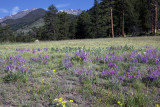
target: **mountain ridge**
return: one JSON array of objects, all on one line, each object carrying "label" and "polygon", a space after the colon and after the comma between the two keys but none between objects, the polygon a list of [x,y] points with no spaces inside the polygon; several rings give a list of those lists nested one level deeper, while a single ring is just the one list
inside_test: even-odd
[{"label": "mountain ridge", "polygon": [[31,8],[33,9],[29,9],[23,10],[13,15],[9,15],[4,17],[5,18],[0,18],[0,23],[4,22],[5,20],[12,19],[16,19],[21,18],[25,16],[31,12],[35,10],[37,10],[37,8]]},{"label": "mountain ridge", "polygon": [[[7,20],[10,19],[17,19],[22,18],[31,12],[37,10],[38,9],[42,9],[40,8],[31,8],[33,9],[29,9],[23,10],[13,15],[9,15],[2,18],[0,18],[0,23],[2,23]],[[57,12],[66,12],[67,14],[78,15],[82,13],[82,10],[80,9],[63,9],[65,10],[60,10]],[[45,11],[46,11],[46,10],[45,9]]]}]

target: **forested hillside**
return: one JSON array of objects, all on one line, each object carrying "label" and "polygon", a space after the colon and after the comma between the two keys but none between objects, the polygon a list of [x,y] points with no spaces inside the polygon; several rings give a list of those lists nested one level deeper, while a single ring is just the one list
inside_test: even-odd
[{"label": "forested hillside", "polygon": [[[90,9],[86,11],[84,11],[79,15],[70,15],[64,12],[58,12],[58,11],[54,5],[49,6],[48,10],[43,12],[39,12],[36,16],[36,18],[34,18],[34,14],[31,18],[30,15],[25,17],[20,20],[9,20],[5,23],[9,25],[10,25],[10,29],[16,31],[16,36],[14,36],[16,41],[22,41],[26,42],[33,41],[37,39],[42,40],[51,40],[74,39],[96,38],[117,37],[134,36],[155,35],[159,35],[159,33],[158,29],[160,28],[159,21],[160,18],[158,13],[160,12],[159,6],[160,0],[94,0],[94,6]],[[26,33],[25,29],[23,28],[27,29],[26,22],[28,25],[28,21],[32,23],[36,21],[41,17],[43,16],[44,14],[44,18],[39,21],[39,27],[33,26],[32,30]],[[1,26],[1,38],[6,38],[5,28]],[[37,15],[41,16],[39,17],[37,19]],[[19,31],[18,28],[22,28],[23,30],[19,29]],[[21,21],[18,24],[17,21]],[[24,38],[28,37],[27,40]],[[3,40],[8,40],[6,39],[0,39]]]}]

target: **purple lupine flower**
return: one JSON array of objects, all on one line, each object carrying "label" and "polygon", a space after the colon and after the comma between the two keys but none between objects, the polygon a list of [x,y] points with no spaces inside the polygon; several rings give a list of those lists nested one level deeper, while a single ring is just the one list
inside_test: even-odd
[{"label": "purple lupine flower", "polygon": [[100,73],[103,75],[113,75],[117,74],[117,70],[112,69],[110,70],[106,69]]},{"label": "purple lupine flower", "polygon": [[37,51],[41,51],[40,47],[39,49],[38,47]]},{"label": "purple lupine flower", "polygon": [[20,70],[20,67],[18,66],[16,66],[16,70]]},{"label": "purple lupine flower", "polygon": [[73,66],[72,63],[67,63],[66,66],[66,68],[71,68]]},{"label": "purple lupine flower", "polygon": [[45,48],[44,47],[44,51],[47,51],[49,49]]},{"label": "purple lupine flower", "polygon": [[108,63],[109,66],[114,69],[117,69],[117,67],[116,63],[113,63],[112,62]]},{"label": "purple lupine flower", "polygon": [[118,81],[119,79],[121,83],[125,78],[124,77],[124,76],[118,76]]},{"label": "purple lupine flower", "polygon": [[157,68],[153,66],[152,67],[148,66],[147,67],[148,74],[147,78],[152,81],[158,78],[160,75],[159,67]]},{"label": "purple lupine flower", "polygon": [[11,62],[13,59],[13,57],[11,55],[10,58]]},{"label": "purple lupine flower", "polygon": [[41,55],[41,54],[36,58],[37,57],[33,57],[29,60],[36,62],[38,62],[46,64],[50,58],[50,55]]},{"label": "purple lupine flower", "polygon": [[6,70],[13,70],[14,68],[10,63],[6,68]]},{"label": "purple lupine flower", "polygon": [[83,73],[83,72],[77,69],[75,69],[75,72],[79,74],[80,75],[84,74]]},{"label": "purple lupine flower", "polygon": [[32,49],[32,53],[36,53],[36,49]]},{"label": "purple lupine flower", "polygon": [[79,49],[76,53],[76,56],[87,62],[90,61],[92,60],[89,60],[89,54],[82,51],[84,50],[82,48],[80,51]]},{"label": "purple lupine flower", "polygon": [[130,72],[135,70],[135,66],[130,66],[128,70]]}]

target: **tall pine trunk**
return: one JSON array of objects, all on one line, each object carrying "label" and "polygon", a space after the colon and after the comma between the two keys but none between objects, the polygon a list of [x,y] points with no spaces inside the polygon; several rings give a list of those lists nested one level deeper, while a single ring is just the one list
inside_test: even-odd
[{"label": "tall pine trunk", "polygon": [[155,27],[154,25],[155,32],[154,30],[155,37],[157,34],[157,5],[155,5]]},{"label": "tall pine trunk", "polygon": [[114,38],[114,30],[113,23],[113,19],[112,8],[111,11],[111,20],[112,32],[112,38]]}]

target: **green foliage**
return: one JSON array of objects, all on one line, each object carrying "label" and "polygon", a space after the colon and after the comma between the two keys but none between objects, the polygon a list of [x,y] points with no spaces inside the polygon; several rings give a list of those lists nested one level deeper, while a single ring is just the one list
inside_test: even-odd
[{"label": "green foliage", "polygon": [[[151,0],[153,1],[147,0],[94,0],[94,6],[90,9],[86,11],[83,11],[80,15],[76,16],[74,15],[69,15],[66,13],[62,12],[58,12],[57,8],[53,5],[49,6],[47,11],[46,11],[42,9],[38,9],[21,18],[15,20],[11,19],[5,21],[3,22],[7,24],[10,26],[11,30],[15,31],[16,39],[16,41],[21,42],[29,42],[33,41],[37,39],[45,41],[48,40],[55,40],[74,39],[97,38],[111,37],[111,8],[113,11],[113,24],[114,32],[115,36],[121,36],[122,32],[123,16],[123,10],[124,12],[124,30],[126,35],[131,35],[129,36],[136,35],[140,36],[143,35],[153,35],[154,28],[155,22],[155,5],[159,6],[158,7],[158,12],[160,11],[159,8],[160,0]],[[6,38],[7,37],[7,33],[6,33],[2,32],[2,28],[0,28],[0,35],[1,41],[8,41]],[[6,30],[6,32],[13,36],[8,37],[10,42],[12,39],[14,42],[13,33],[12,31]],[[159,20],[160,19],[158,15],[158,22]],[[5,31],[4,28],[3,31]],[[158,27],[159,29],[159,24]],[[27,39],[25,38],[28,37]]]},{"label": "green foliage", "polygon": [[13,42],[15,41],[14,34],[12,30],[10,30],[10,26],[8,25],[3,25],[5,26],[0,25],[0,42],[10,42],[8,41]]},{"label": "green foliage", "polygon": [[18,81],[23,82],[27,82],[28,81],[28,77],[25,75],[21,73],[9,73],[3,77],[3,81],[8,83],[11,82],[17,82]]},{"label": "green foliage", "polygon": [[76,27],[77,31],[76,34],[76,38],[81,39],[87,38],[91,38],[90,30],[91,22],[90,16],[87,12],[83,11],[79,16],[77,22],[77,26]]},{"label": "green foliage", "polygon": [[63,12],[61,12],[57,14],[57,18],[56,25],[57,29],[56,27],[56,39],[58,40],[67,39],[69,34],[69,16],[68,18],[67,13]]}]

